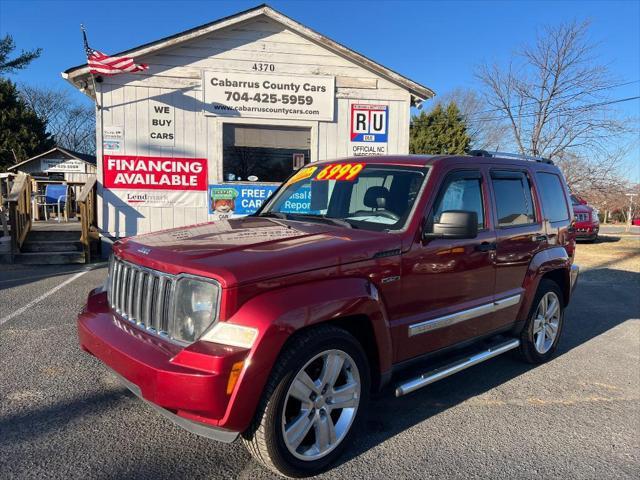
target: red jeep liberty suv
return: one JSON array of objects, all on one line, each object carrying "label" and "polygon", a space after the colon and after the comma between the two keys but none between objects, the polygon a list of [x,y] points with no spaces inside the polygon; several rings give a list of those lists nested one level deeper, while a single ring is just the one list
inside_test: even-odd
[{"label": "red jeep liberty suv", "polygon": [[543,159],[514,159],[481,151],[472,156],[404,156],[362,157],[310,164],[294,173],[254,215],[137,236],[115,243],[105,286],[93,291],[77,322],[81,347],[100,359],[118,375],[132,391],[186,430],[227,443],[239,437],[261,464],[286,476],[312,475],[327,467],[347,444],[366,407],[370,393],[394,381],[396,396],[404,395],[509,350],[516,350],[527,363],[547,362],[556,350],[578,269],[573,265],[575,237],[569,192],[558,168]]},{"label": "red jeep liberty suv", "polygon": [[589,205],[585,201],[572,194],[570,198],[572,202],[574,217],[574,225],[576,233],[576,240],[584,240],[590,242],[595,242],[598,238],[599,228],[600,224],[597,210]]}]

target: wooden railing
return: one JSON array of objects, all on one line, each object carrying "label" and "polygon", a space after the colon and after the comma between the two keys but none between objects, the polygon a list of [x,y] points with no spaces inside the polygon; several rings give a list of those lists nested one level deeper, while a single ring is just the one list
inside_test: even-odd
[{"label": "wooden railing", "polygon": [[8,213],[8,202],[3,195],[3,189],[1,184],[0,187],[0,221],[2,229],[3,235],[5,238],[9,238]]},{"label": "wooden railing", "polygon": [[96,208],[95,204],[96,198],[96,185],[97,181],[95,175],[86,181],[77,199],[77,203],[80,208],[81,236],[81,242],[83,246],[85,257],[85,262],[89,264],[91,255],[91,238],[95,235],[96,213]]},{"label": "wooden railing", "polygon": [[31,181],[29,175],[20,172],[14,181],[11,191],[7,197],[9,212],[9,217],[11,228],[11,233],[12,253],[17,254],[20,250],[25,239],[31,228],[32,220]]}]

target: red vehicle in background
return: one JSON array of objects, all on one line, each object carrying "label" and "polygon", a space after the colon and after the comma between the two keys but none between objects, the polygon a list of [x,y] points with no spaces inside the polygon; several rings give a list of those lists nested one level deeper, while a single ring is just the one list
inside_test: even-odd
[{"label": "red vehicle in background", "polygon": [[588,205],[586,201],[572,194],[571,197],[575,221],[575,225],[576,239],[585,241],[594,242],[598,237],[600,223],[597,210],[594,208]]}]

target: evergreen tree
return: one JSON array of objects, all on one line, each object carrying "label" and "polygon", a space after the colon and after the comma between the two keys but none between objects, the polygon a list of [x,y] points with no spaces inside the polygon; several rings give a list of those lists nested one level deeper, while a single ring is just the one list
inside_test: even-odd
[{"label": "evergreen tree", "polygon": [[46,132],[46,125],[21,98],[14,83],[9,80],[0,78],[0,171],[4,171],[18,161],[22,161],[54,147],[54,142]]},{"label": "evergreen tree", "polygon": [[450,102],[445,108],[442,104],[438,104],[428,113],[422,112],[417,116],[413,116],[410,131],[410,153],[421,154],[464,154],[469,147],[471,139],[467,131],[467,127],[457,106],[454,102]]},{"label": "evergreen tree", "polygon": [[9,35],[4,36],[6,37],[0,39],[0,74],[13,73],[26,67],[30,62],[39,57],[41,53],[41,49],[36,49],[29,51],[22,51],[16,58],[10,59],[8,57],[15,48],[15,44],[12,37]]}]

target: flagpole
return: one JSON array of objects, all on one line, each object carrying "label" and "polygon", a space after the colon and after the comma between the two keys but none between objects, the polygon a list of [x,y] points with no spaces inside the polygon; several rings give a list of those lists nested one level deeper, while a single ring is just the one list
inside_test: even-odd
[{"label": "flagpole", "polygon": [[[102,197],[102,186],[104,175],[103,169],[104,151],[104,143],[103,134],[104,130],[102,109],[101,104],[103,100],[102,93],[100,91],[100,102],[98,99],[98,94],[97,87],[94,75],[91,71],[91,67],[88,65],[91,78],[94,90],[96,109],[96,128],[99,120],[99,132],[97,127],[96,130],[96,158],[98,162],[96,176],[98,180],[97,187],[97,196]],[[87,56],[87,65],[89,62],[89,49],[86,31],[82,23],[80,26],[83,37],[84,49]],[[98,230],[101,235],[103,234],[103,230],[98,225]],[[99,209],[97,209],[98,220],[101,218]]]},{"label": "flagpole", "polygon": [[[99,101],[98,100],[98,95],[96,83],[94,74],[90,70],[89,72],[91,77],[92,83],[94,90],[96,106],[98,110],[101,110],[101,106]],[[80,26],[83,37],[83,40],[85,49],[85,53],[87,53],[88,42],[85,28],[83,24],[80,25]]]}]

